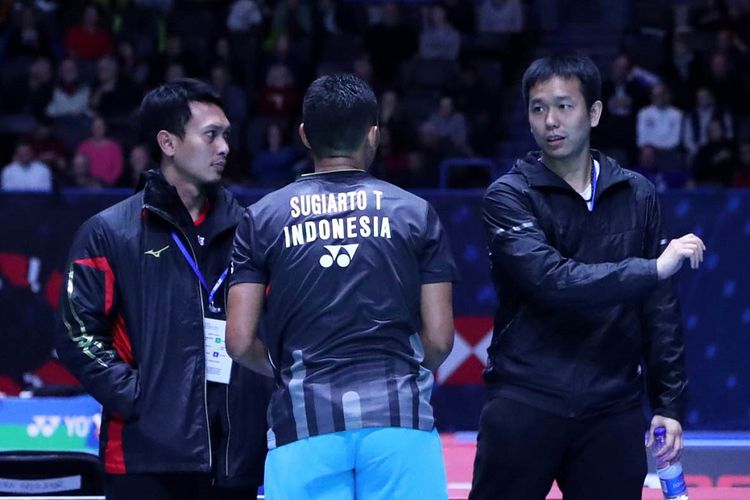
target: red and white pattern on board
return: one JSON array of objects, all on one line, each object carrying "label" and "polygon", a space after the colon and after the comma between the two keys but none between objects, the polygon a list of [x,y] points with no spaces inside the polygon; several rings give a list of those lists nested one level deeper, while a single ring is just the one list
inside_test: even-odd
[{"label": "red and white pattern on board", "polygon": [[487,361],[487,349],[490,344],[492,336],[493,320],[492,316],[462,316],[454,319],[455,332],[454,345],[450,355],[438,370],[436,380],[439,384],[482,384],[482,373]]}]

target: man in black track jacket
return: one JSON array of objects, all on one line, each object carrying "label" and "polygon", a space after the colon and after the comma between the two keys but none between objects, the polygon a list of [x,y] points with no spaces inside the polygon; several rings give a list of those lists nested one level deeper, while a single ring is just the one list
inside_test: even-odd
[{"label": "man in black track jacket", "polygon": [[107,499],[215,499],[254,498],[261,480],[265,453],[265,413],[269,393],[266,380],[242,367],[231,365],[224,349],[225,283],[234,231],[243,214],[237,202],[219,183],[229,149],[227,141],[229,125],[217,94],[206,83],[187,79],[163,85],[148,93],[141,106],[142,127],[162,168],[147,172],[142,190],[91,218],[80,228],[72,246],[61,302],[56,348],[62,362],[103,406],[100,452],[105,472],[105,487]]},{"label": "man in black track jacket", "polygon": [[689,234],[666,244],[655,187],[642,176],[619,167],[614,160],[590,149],[589,132],[598,122],[602,111],[600,74],[591,60],[581,55],[559,55],[536,60],[525,73],[523,85],[531,131],[541,151],[532,152],[488,188],[483,202],[493,279],[500,296],[485,376],[490,396],[481,415],[471,499],[544,499],[555,479],[566,498],[639,500],[646,471],[644,432],[648,429],[640,403],[646,385],[652,412],[649,437],[659,425],[667,428],[667,443],[661,453],[670,458],[678,455],[682,447],[682,420],[687,382],[683,362],[683,343],[675,294],[668,280],[687,259],[695,269],[702,260],[705,247],[698,237]]}]

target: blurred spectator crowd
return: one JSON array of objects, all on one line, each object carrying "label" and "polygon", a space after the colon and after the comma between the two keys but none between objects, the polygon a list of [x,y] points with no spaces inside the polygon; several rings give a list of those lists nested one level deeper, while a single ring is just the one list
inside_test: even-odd
[{"label": "blurred spectator crowd", "polygon": [[668,1],[658,9],[653,2],[642,2],[638,25],[623,35],[623,52],[613,59],[609,73],[603,84],[604,117],[593,138],[594,145],[605,150],[655,182],[659,188],[689,188],[695,186],[719,186],[750,187],[750,44],[747,37],[750,26],[750,2],[743,0]]},{"label": "blurred spectator crowd", "polygon": [[[336,0],[65,0],[0,0],[0,160],[2,189],[51,191],[61,187],[102,188],[135,186],[142,171],[153,164],[137,133],[135,115],[144,92],[162,82],[186,76],[206,79],[221,93],[232,128],[228,182],[241,186],[277,188],[311,167],[311,162],[297,135],[304,89],[319,74],[350,70],[371,83],[380,101],[381,145],[373,168],[378,176],[407,188],[439,187],[441,161],[452,158],[483,158],[496,161],[510,103],[519,99],[520,72],[533,56],[537,32],[529,15],[530,0],[447,0],[397,3]],[[750,1],[670,1],[667,20],[659,19],[656,27],[640,22],[623,35],[622,54],[610,59],[611,69],[604,72],[604,117],[592,144],[647,175],[662,188],[704,185],[750,187],[750,54],[745,33],[750,22]],[[489,180],[466,170],[464,186],[482,187]]]},{"label": "blurred spectator crowd", "polygon": [[4,2],[2,9],[2,101],[0,105],[0,160],[13,159],[4,174],[3,187],[21,187],[25,175],[30,187],[46,190],[56,186],[104,187],[133,185],[150,162],[134,127],[134,115],[144,92],[158,83],[185,76],[206,79],[221,93],[232,124],[230,182],[248,186],[277,187],[293,179],[295,174],[310,168],[310,161],[296,134],[304,89],[317,74],[351,70],[371,83],[381,102],[381,152],[375,167],[380,175],[406,187],[436,187],[438,161],[450,156],[490,155],[499,124],[502,81],[501,62],[525,26],[521,0],[444,1],[433,4],[363,3],[328,0],[254,0],[214,1],[124,0],[89,2],[36,1]]}]

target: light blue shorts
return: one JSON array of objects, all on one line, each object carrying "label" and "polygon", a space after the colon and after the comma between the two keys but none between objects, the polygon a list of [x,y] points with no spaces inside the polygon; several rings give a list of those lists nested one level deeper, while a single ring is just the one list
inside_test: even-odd
[{"label": "light blue shorts", "polygon": [[447,483],[441,445],[437,431],[425,431],[403,428],[385,427],[346,431],[321,435],[296,441],[270,450],[266,458],[264,487],[267,500],[349,500],[402,499],[447,500]]}]

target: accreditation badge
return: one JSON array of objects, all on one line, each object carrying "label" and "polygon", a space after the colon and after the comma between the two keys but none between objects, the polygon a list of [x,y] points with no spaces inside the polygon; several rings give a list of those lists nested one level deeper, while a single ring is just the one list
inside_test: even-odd
[{"label": "accreditation badge", "polygon": [[208,381],[227,384],[229,383],[232,365],[232,361],[227,352],[225,340],[226,321],[209,318],[204,318],[204,345],[206,378]]}]

